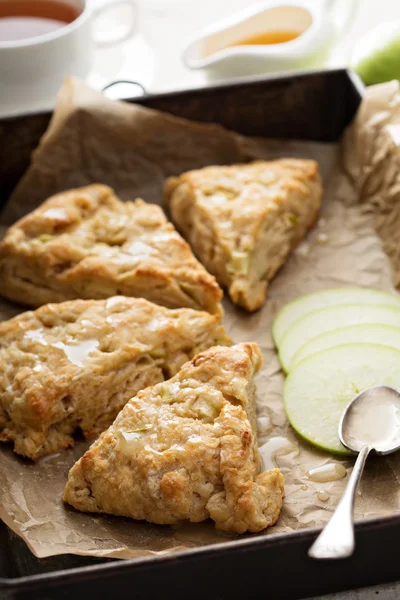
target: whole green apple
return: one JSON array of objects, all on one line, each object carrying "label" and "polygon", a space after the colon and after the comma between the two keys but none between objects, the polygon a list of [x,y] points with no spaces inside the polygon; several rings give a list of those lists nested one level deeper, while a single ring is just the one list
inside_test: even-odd
[{"label": "whole green apple", "polygon": [[356,46],[352,57],[351,64],[352,68],[356,71],[367,85],[380,83],[396,79],[400,79],[400,20],[390,22],[386,22],[381,24],[368,33],[360,40]]}]

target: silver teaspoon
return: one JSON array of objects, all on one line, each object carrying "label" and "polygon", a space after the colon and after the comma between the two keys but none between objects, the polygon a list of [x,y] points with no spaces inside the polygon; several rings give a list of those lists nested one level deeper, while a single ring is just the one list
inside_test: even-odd
[{"label": "silver teaspoon", "polygon": [[357,459],[350,477],[344,494],[330,520],[309,550],[308,555],[313,558],[320,559],[331,559],[344,558],[353,554],[355,546],[353,516],[353,511],[356,491],[368,456],[371,451],[375,451],[379,455],[384,455],[392,453],[400,449],[400,392],[388,386],[374,386],[356,395],[343,412],[339,425],[338,432],[340,440],[345,447],[358,454]]}]

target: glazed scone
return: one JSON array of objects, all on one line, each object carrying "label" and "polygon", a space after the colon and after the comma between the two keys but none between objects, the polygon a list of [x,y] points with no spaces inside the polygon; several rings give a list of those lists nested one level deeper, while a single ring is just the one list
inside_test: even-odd
[{"label": "glazed scone", "polygon": [[278,468],[260,473],[260,460],[256,440],[255,417],[255,387],[253,376],[262,363],[261,351],[256,344],[247,343],[230,347],[215,347],[198,355],[191,361],[185,364],[175,377],[164,383],[145,389],[127,403],[110,428],[100,437],[71,469],[63,498],[67,502],[80,511],[115,514],[160,524],[173,524],[183,520],[198,522],[211,518],[220,530],[239,533],[259,531],[276,523],[281,509],[284,481]]},{"label": "glazed scone", "polygon": [[230,343],[220,323],[220,316],[190,309],[167,309],[142,299],[115,297],[106,300],[79,300],[47,305],[0,323],[0,440],[13,442],[15,452],[35,460],[42,456],[73,445],[73,434],[78,429],[88,438],[96,436],[111,424],[119,411],[129,399],[141,389],[173,376],[185,362],[199,351],[214,345]]},{"label": "glazed scone", "polygon": [[318,165],[314,160],[283,159],[274,161],[258,161],[243,165],[206,167],[168,179],[165,186],[165,198],[173,220],[179,230],[188,240],[197,256],[211,274],[216,276],[218,283],[228,289],[232,302],[252,312],[261,307],[265,300],[269,281],[285,262],[292,249],[300,242],[317,217],[321,201],[322,189]]},{"label": "glazed scone", "polygon": [[133,202],[121,202],[109,187],[102,185],[93,185],[58,194],[49,199],[10,228],[0,246],[0,293],[10,300],[35,307],[51,302],[58,302],[77,298],[100,299],[118,295],[141,297],[170,308],[188,307],[213,313],[219,312],[222,292],[215,280],[194,257],[189,246],[167,220],[160,207],[137,200]]}]

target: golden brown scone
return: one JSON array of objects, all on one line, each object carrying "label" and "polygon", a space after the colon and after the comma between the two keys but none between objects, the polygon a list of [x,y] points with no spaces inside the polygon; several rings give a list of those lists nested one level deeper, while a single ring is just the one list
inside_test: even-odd
[{"label": "golden brown scone", "polygon": [[254,424],[255,404],[253,376],[262,363],[262,356],[258,345],[247,343],[230,347],[215,347],[198,355],[167,382],[145,389],[127,403],[112,425],[71,469],[63,499],[80,511],[109,513],[162,524],[172,524],[184,520],[199,522],[211,517],[220,530],[239,533],[259,531],[275,523],[279,517],[283,493],[283,476],[277,468],[259,474],[260,461],[256,441],[256,432]]},{"label": "golden brown scone", "polygon": [[189,242],[200,260],[221,285],[227,288],[233,302],[250,311],[260,308],[265,300],[269,281],[284,263],[292,249],[299,243],[316,220],[321,201],[322,189],[317,162],[310,160],[284,159],[275,161],[258,161],[243,165],[209,167],[185,173],[177,178],[173,177],[167,180],[165,187],[165,196],[173,221]]},{"label": "golden brown scone", "polygon": [[160,207],[137,200],[133,202],[121,202],[109,187],[102,185],[92,185],[58,194],[49,199],[34,211],[19,221],[7,231],[4,241],[0,245],[0,294],[14,301],[34,307],[49,303],[78,298],[100,299],[118,295],[141,297],[170,308],[187,307],[219,313],[222,292],[215,280],[194,257],[189,246],[167,220]]},{"label": "golden brown scone", "polygon": [[220,323],[220,316],[190,309],[166,309],[142,299],[114,297],[107,300],[78,300],[44,306],[33,312],[27,312],[0,324],[0,441],[13,441],[15,452],[35,460],[42,456],[73,445],[73,433],[78,428],[87,437],[94,437],[107,428],[127,401],[140,390],[174,375],[185,362],[199,351],[219,343],[230,343]]}]

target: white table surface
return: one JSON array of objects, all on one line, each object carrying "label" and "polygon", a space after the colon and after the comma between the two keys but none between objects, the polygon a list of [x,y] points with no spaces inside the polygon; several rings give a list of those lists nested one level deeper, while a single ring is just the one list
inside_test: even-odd
[{"label": "white table surface", "polygon": [[[257,4],[257,0],[137,0],[138,8],[138,20],[136,32],[130,41],[115,49],[98,51],[95,67],[89,81],[98,88],[107,78],[111,80],[116,77],[138,80],[151,92],[156,92],[189,87],[198,87],[208,83],[207,75],[202,71],[192,71],[184,66],[181,59],[182,52],[188,42],[204,27],[253,4]],[[400,0],[337,0],[338,9],[345,11],[347,5],[356,4],[355,15],[351,25],[333,49],[326,66],[347,66],[354,44],[366,32],[380,22],[400,17]],[[96,4],[101,4],[104,0],[91,0]],[[313,0],[318,3],[324,0]],[[132,93],[132,88],[127,93]]]},{"label": "white table surface", "polygon": [[[150,93],[186,88],[200,87],[210,82],[209,75],[203,71],[194,71],[185,67],[181,59],[182,53],[187,44],[202,28],[251,5],[257,4],[259,0],[135,0],[137,7],[136,29],[129,40],[114,47],[102,48],[97,49],[92,70],[87,79],[87,83],[93,87],[100,90],[112,81],[124,79],[139,81]],[[341,13],[345,12],[349,6],[356,6],[354,18],[351,25],[338,40],[324,66],[333,67],[348,66],[352,50],[358,39],[375,25],[385,20],[400,19],[400,0],[336,0],[337,10]],[[127,17],[127,8],[116,8],[112,11],[108,11],[106,16],[96,24],[108,29],[123,26]],[[117,86],[106,93],[112,97],[132,97],[139,93],[138,89],[131,86]],[[32,101],[27,94],[27,104],[20,112],[28,112],[53,108],[55,99],[50,98],[45,105],[32,105]],[[100,5],[114,0],[88,0],[94,5]],[[317,3],[325,0],[312,0]],[[4,116],[0,108],[0,116]]]},{"label": "white table surface", "polygon": [[337,594],[326,595],[308,599],[309,600],[398,600],[400,597],[400,583],[395,584],[391,584],[375,587],[366,588]]}]

